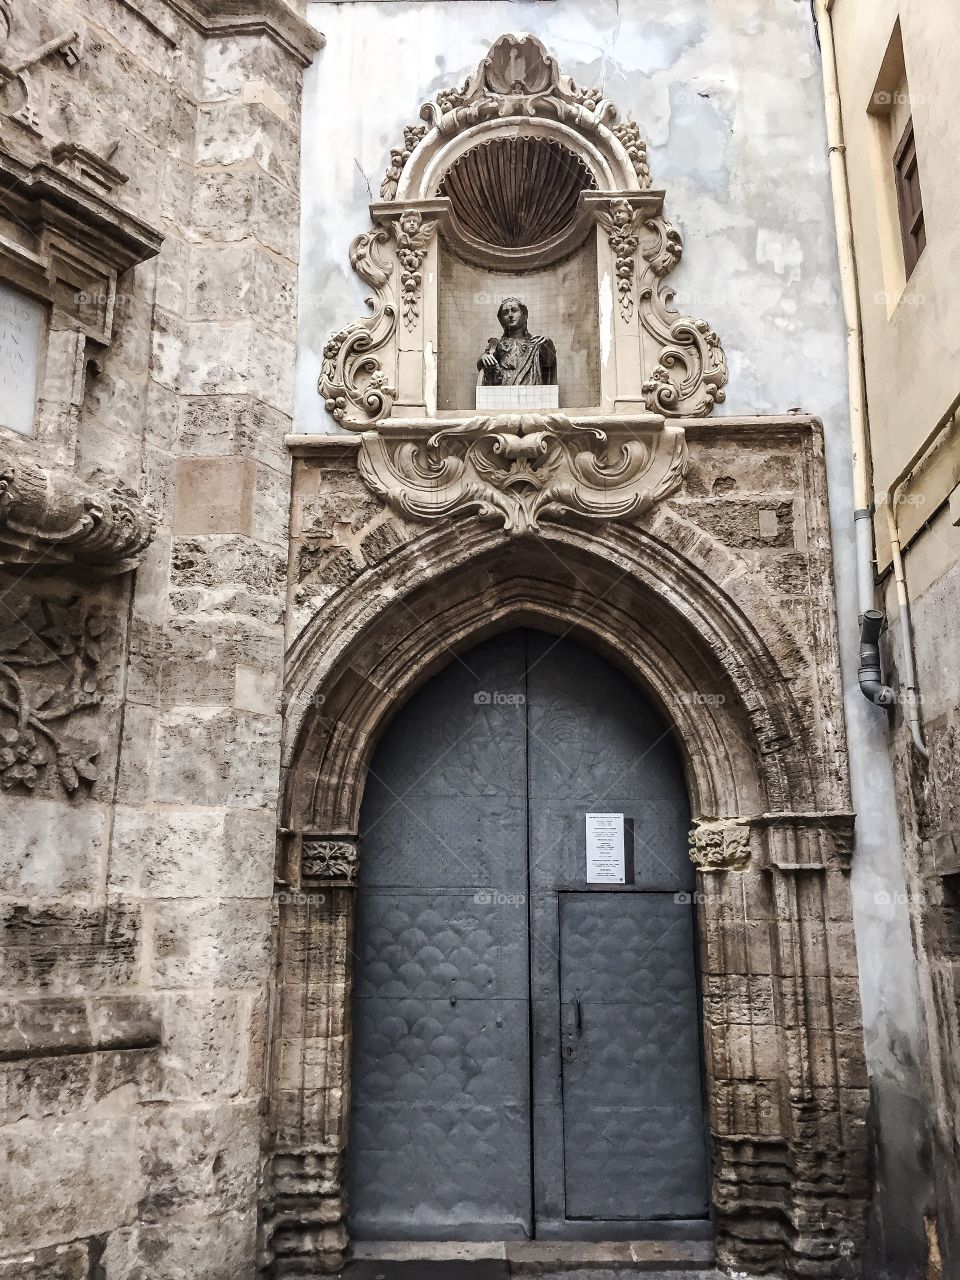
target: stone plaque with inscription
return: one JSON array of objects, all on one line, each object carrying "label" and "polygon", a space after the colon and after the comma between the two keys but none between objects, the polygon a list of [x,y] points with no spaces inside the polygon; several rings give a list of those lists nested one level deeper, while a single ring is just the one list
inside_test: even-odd
[{"label": "stone plaque with inscription", "polygon": [[33,434],[34,426],[42,327],[44,320],[44,307],[34,299],[0,281],[0,424],[20,434]]}]

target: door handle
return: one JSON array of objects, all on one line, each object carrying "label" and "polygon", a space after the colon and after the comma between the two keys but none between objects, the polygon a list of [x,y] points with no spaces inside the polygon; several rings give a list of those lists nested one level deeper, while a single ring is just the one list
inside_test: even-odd
[{"label": "door handle", "polygon": [[578,1035],[582,1035],[583,1031],[583,1020],[581,999],[579,989],[575,997],[575,1010],[576,1028]]}]

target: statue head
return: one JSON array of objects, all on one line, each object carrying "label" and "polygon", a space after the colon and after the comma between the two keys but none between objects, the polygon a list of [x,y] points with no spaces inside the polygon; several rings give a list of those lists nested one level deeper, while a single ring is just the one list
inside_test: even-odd
[{"label": "statue head", "polygon": [[508,297],[502,300],[497,314],[505,335],[522,334],[526,332],[528,316],[528,308],[521,300],[515,297]]}]

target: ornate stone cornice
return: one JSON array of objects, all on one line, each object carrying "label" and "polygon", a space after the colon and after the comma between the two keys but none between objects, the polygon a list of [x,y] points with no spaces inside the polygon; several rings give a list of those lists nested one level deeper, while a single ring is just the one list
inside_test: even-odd
[{"label": "ornate stone cornice", "polygon": [[325,44],[325,37],[283,0],[166,0],[170,7],[192,26],[206,36],[249,35],[265,34],[302,67],[307,67]]},{"label": "ornate stone cornice", "polygon": [[154,523],[133,493],[118,483],[98,485],[83,481],[72,473],[40,466],[25,443],[9,437],[0,440],[0,564],[7,566],[35,565],[50,569],[71,565],[114,575],[136,568],[155,533]]},{"label": "ornate stone cornice", "polygon": [[539,520],[577,516],[595,520],[632,521],[678,488],[686,471],[687,457],[684,432],[653,415],[568,418],[562,413],[542,414],[531,413],[469,418],[436,430],[436,422],[409,423],[395,430],[363,433],[358,468],[367,485],[400,514],[424,522],[469,512],[501,523],[509,534],[536,532]]}]

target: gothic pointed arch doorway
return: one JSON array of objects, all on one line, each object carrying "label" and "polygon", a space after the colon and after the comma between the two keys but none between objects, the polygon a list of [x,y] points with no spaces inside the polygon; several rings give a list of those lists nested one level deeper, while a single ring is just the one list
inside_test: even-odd
[{"label": "gothic pointed arch doorway", "polygon": [[457,655],[400,710],[381,740],[369,769],[359,827],[364,857],[357,888],[349,1172],[349,1227],[355,1239],[455,1240],[705,1234],[709,1210],[694,912],[694,869],[688,855],[689,808],[682,766],[669,729],[634,684],[594,652],[569,638],[513,628]]},{"label": "gothic pointed arch doorway", "polygon": [[[834,628],[829,595],[820,591],[824,498],[816,483],[822,444],[817,423],[792,419],[777,427],[776,448],[795,459],[812,587],[803,599],[810,635],[788,624],[797,600],[772,597],[765,578],[745,571],[741,555],[694,528],[689,512],[661,504],[636,524],[544,523],[537,532],[513,537],[479,519],[442,520],[424,530],[366,505],[350,442],[306,441],[295,506],[321,503],[363,513],[370,523],[336,528],[369,558],[330,555],[291,603],[304,619],[287,661],[285,783],[277,867],[277,930],[264,1162],[262,1269],[271,1279],[340,1269],[349,1244],[350,1099],[355,1065],[352,1049],[358,895],[367,850],[358,834],[373,754],[418,691],[460,654],[515,627],[573,640],[611,665],[650,701],[681,753],[690,809],[689,855],[696,874],[695,905],[710,1154],[711,1217],[718,1260],[735,1269],[837,1280],[851,1276],[864,1213],[866,1105],[848,881],[853,826],[844,762]],[[739,421],[735,448],[767,456],[751,434],[771,427]],[[304,561],[313,564],[317,554],[304,539]],[[575,1229],[589,1239],[586,1216]]]}]

